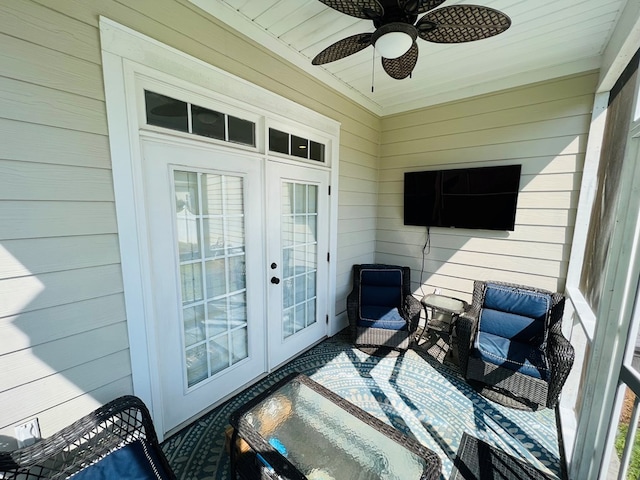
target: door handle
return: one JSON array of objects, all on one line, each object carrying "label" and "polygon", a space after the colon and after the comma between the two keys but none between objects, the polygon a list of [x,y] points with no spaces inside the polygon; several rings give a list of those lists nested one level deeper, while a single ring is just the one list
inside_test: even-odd
[{"label": "door handle", "polygon": [[270,281],[271,281],[271,283],[276,285],[280,283],[280,279],[274,276],[275,277],[272,277]]}]

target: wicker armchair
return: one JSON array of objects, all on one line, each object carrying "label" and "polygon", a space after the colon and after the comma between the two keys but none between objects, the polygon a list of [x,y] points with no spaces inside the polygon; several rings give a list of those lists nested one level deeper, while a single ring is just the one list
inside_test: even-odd
[{"label": "wicker armchair", "polygon": [[355,346],[370,351],[391,349],[401,351],[408,349],[415,335],[421,311],[421,306],[418,300],[412,296],[410,284],[410,268],[392,265],[372,264],[353,265],[353,288],[347,299],[347,307],[351,336]]},{"label": "wicker armchair", "polygon": [[554,407],[573,364],[575,350],[561,332],[561,322],[565,300],[562,294],[520,285],[506,283],[475,281],[471,308],[458,319],[457,328],[460,369],[469,383],[488,398],[507,406],[520,409],[535,410]]},{"label": "wicker armchair", "polygon": [[39,479],[65,479],[73,475],[74,480],[100,480],[110,478],[155,480],[176,479],[159,445],[149,412],[141,400],[133,396],[123,396],[103,406],[53,435],[30,446],[9,452],[0,452],[0,479],[32,480]]}]

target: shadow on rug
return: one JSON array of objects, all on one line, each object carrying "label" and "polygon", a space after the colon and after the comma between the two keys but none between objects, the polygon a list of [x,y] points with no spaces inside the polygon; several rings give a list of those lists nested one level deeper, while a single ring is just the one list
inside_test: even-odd
[{"label": "shadow on rug", "polygon": [[561,478],[557,431],[554,411],[548,409],[537,412],[528,412],[510,409],[487,400],[467,385],[455,369],[437,362],[424,352],[411,350],[402,355],[394,357],[375,357],[351,347],[346,335],[340,334],[326,340],[212,411],[168,439],[161,446],[178,478],[185,480],[229,480],[229,458],[224,449],[224,432],[232,412],[262,391],[292,372],[302,373],[434,451],[440,456],[443,465],[442,480],[449,478],[464,432],[530,464],[554,478]]}]

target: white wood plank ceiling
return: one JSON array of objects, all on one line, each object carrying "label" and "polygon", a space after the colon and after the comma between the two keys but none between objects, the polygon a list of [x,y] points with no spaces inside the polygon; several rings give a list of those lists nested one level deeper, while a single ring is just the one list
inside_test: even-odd
[{"label": "white wood plank ceiling", "polygon": [[441,5],[474,4],[496,9],[511,17],[512,25],[506,32],[494,37],[474,42],[458,44],[435,44],[418,39],[419,59],[411,77],[403,80],[393,80],[381,68],[379,55],[374,59],[374,49],[370,47],[346,58],[321,66],[310,65],[314,56],[332,43],[351,35],[375,31],[372,21],[358,19],[333,10],[317,0],[189,0],[194,4],[338,90],[379,115],[387,115],[552,78],[600,68],[604,50],[611,37],[627,0],[450,0]]}]

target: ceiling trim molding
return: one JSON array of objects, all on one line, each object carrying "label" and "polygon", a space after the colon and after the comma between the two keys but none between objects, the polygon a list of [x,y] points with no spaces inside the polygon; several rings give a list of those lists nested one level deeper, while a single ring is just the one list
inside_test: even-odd
[{"label": "ceiling trim molding", "polygon": [[452,102],[476,96],[484,95],[499,91],[539,82],[600,69],[601,57],[591,57],[573,62],[523,72],[510,76],[487,80],[446,92],[440,92],[436,95],[431,96],[396,104],[382,111],[382,116],[398,114],[420,109],[444,103]]},{"label": "ceiling trim molding", "polygon": [[308,58],[296,51],[286,46],[275,37],[258,26],[248,18],[242,15],[227,4],[217,0],[190,0],[188,1],[265,48],[271,51],[317,79],[378,116],[383,116],[382,106],[373,101],[354,88],[350,87],[321,67],[313,66]]}]

